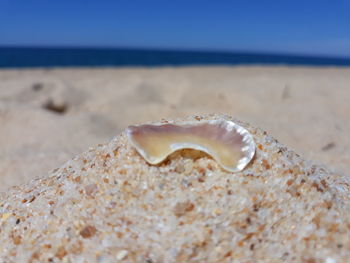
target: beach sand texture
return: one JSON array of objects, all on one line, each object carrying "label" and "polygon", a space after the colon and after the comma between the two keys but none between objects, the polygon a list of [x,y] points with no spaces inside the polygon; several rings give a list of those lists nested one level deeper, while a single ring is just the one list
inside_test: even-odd
[{"label": "beach sand texture", "polygon": [[38,176],[42,176],[79,153],[116,135],[129,125],[164,118],[182,117],[189,114],[224,113],[249,122],[270,132],[280,141],[294,149],[304,157],[326,165],[341,172],[348,172],[350,168],[350,124],[349,120],[350,114],[350,68],[258,67],[185,67],[181,68],[169,68],[77,69],[0,70],[0,191]]},{"label": "beach sand texture", "polygon": [[[0,206],[1,217],[0,256],[5,262],[198,262],[347,262],[350,257],[350,177],[335,173],[303,159],[262,130],[245,123],[237,122],[252,134],[257,147],[256,155],[252,162],[241,172],[234,174],[223,171],[214,160],[203,154],[186,150],[174,154],[159,166],[150,166],[127,141],[125,133],[121,133],[108,143],[89,150],[71,160],[47,176],[13,188],[1,197]],[[228,118],[221,116],[208,116],[204,119]],[[201,118],[197,117],[186,120],[196,121]]]}]

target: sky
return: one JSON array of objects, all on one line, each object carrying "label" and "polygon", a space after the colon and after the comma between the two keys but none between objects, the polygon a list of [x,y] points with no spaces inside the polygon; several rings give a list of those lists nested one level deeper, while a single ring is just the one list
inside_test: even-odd
[{"label": "sky", "polygon": [[203,50],[245,52],[259,52],[350,57],[350,0],[215,0],[207,1],[179,0],[175,1],[159,0],[109,0],[0,0],[0,46],[44,46],[149,48],[192,50]]}]

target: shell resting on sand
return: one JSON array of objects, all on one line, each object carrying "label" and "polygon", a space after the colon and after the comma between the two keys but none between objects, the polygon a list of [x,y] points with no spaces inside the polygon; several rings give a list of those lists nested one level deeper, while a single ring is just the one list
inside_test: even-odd
[{"label": "shell resting on sand", "polygon": [[150,164],[157,164],[163,161],[172,153],[178,150],[185,149],[192,149],[202,151],[208,154],[216,160],[221,167],[230,172],[237,172],[243,170],[253,158],[255,153],[255,144],[252,135],[244,128],[231,121],[225,120],[208,120],[210,121],[185,122],[170,124],[148,124],[136,126],[129,126],[126,132],[129,140],[136,149],[139,154]]}]

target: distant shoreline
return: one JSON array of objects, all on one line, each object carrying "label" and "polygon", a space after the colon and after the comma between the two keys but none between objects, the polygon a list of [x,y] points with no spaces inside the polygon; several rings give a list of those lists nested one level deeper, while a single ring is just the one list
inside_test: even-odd
[{"label": "distant shoreline", "polygon": [[346,67],[350,66],[350,58],[342,58],[319,56],[310,56],[283,54],[255,53],[211,52],[213,51],[182,51],[154,49],[133,49],[121,48],[117,49],[109,48],[71,48],[65,47],[61,48],[49,47],[0,47],[0,68],[4,69],[11,68],[46,68],[69,67],[137,67],[182,66],[286,66],[341,67]]}]

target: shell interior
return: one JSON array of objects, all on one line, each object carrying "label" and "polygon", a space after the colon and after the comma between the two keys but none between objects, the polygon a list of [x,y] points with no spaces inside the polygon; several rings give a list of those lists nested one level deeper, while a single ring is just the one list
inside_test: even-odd
[{"label": "shell interior", "polygon": [[172,153],[181,149],[192,149],[202,151],[208,154],[216,160],[221,167],[230,172],[235,172],[243,170],[252,159],[255,153],[255,144],[252,135],[244,128],[231,121],[223,120],[208,120],[210,121],[187,122],[168,124],[148,124],[136,126],[129,126],[126,132],[129,140],[143,158],[150,164],[157,164],[163,161]]}]

